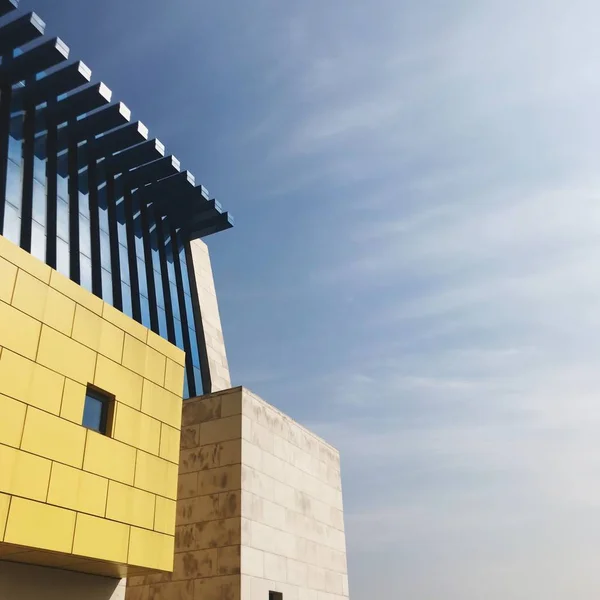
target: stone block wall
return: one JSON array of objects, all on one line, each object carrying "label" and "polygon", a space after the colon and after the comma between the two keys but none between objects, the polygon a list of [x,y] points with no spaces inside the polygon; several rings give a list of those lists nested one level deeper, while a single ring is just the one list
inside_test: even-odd
[{"label": "stone block wall", "polygon": [[240,600],[241,493],[241,414],[230,414],[230,403],[224,402],[219,394],[186,401],[183,410],[179,478],[176,524],[174,568],[173,573],[128,578],[127,600]]},{"label": "stone block wall", "polygon": [[241,511],[241,415],[231,403],[223,400],[229,396],[213,395],[184,403],[181,457],[184,461],[180,470],[180,487],[177,514],[176,539],[176,570],[183,571],[184,576],[194,578],[194,598],[200,600],[239,600],[240,579]]},{"label": "stone block wall", "polygon": [[174,573],[129,578],[126,600],[269,600],[269,591],[282,592],[284,600],[345,600],[348,596],[346,556],[339,455],[336,450],[285,415],[244,388],[234,388],[185,402],[183,411]]},{"label": "stone block wall", "polygon": [[270,590],[282,592],[284,600],[342,600],[348,597],[347,570],[339,452],[303,427],[247,390],[242,390],[242,514],[241,583],[243,600],[268,600]]}]

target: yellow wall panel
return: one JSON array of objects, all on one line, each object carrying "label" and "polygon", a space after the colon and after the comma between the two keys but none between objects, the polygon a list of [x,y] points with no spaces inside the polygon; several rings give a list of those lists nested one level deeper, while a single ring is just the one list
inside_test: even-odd
[{"label": "yellow wall panel", "polygon": [[107,320],[119,328],[143,342],[146,342],[148,334],[148,330],[143,326],[108,304],[104,303],[102,312],[103,318]]},{"label": "yellow wall panel", "polygon": [[134,527],[132,527],[131,531],[128,563],[134,565],[141,565],[170,572],[173,568],[174,556],[174,537]]},{"label": "yellow wall panel", "polygon": [[0,257],[0,300],[10,304],[13,292],[17,274],[17,267],[11,263]]},{"label": "yellow wall panel", "polygon": [[145,379],[143,386],[142,404],[141,410],[161,421],[168,424],[177,429],[181,429],[182,407],[182,397],[176,395]]},{"label": "yellow wall panel", "polygon": [[130,485],[133,484],[136,455],[136,449],[96,432],[89,430],[86,443],[83,466],[84,470]]},{"label": "yellow wall panel", "polygon": [[175,531],[176,511],[176,502],[157,495],[156,500],[156,504],[154,528],[155,530],[169,535],[173,535]]},{"label": "yellow wall panel", "polygon": [[17,399],[25,401],[28,396],[35,366],[35,363],[19,355],[12,352],[7,349],[3,349],[0,358],[0,392]]},{"label": "yellow wall panel", "polygon": [[87,291],[87,290],[56,271],[53,270],[51,275],[50,286],[76,302],[99,315],[102,314],[103,302],[101,299]]},{"label": "yellow wall panel", "polygon": [[19,355],[4,349],[0,358],[0,392],[31,405],[37,406],[57,415],[60,409],[61,399],[63,391],[64,377],[37,364]]},{"label": "yellow wall panel", "polygon": [[63,392],[60,416],[63,418],[78,424],[82,424],[84,406],[86,391],[86,386],[66,378]]},{"label": "yellow wall panel", "polygon": [[179,397],[183,397],[184,373],[184,367],[176,363],[169,359],[167,359],[166,363],[165,378],[165,382],[164,386],[165,388]]},{"label": "yellow wall panel", "polygon": [[150,453],[158,455],[159,451],[161,428],[161,423],[153,418],[133,409],[122,403],[117,403],[113,429],[113,437],[121,441]]},{"label": "yellow wall panel", "polygon": [[4,445],[0,445],[0,492],[3,492],[37,500],[45,501],[50,477],[51,461]]},{"label": "yellow wall panel", "polygon": [[151,348],[147,347],[145,368],[144,375],[146,378],[161,386],[164,385],[166,361],[166,357],[157,351]]},{"label": "yellow wall panel", "polygon": [[97,362],[94,384],[107,392],[114,395],[117,401],[128,405],[139,410],[141,402],[142,386],[142,379],[139,375],[108,359],[103,356],[99,355]]},{"label": "yellow wall panel", "polygon": [[116,562],[126,562],[128,553],[129,533],[129,526],[99,518],[78,513],[73,548],[73,553],[78,555]]},{"label": "yellow wall panel", "polygon": [[73,338],[90,348],[119,363],[121,362],[123,351],[123,346],[124,332],[98,315],[81,306],[77,306],[73,330]]},{"label": "yellow wall panel", "polygon": [[72,511],[17,497],[13,497],[11,501],[4,542],[67,553],[71,551],[76,513]]},{"label": "yellow wall panel", "polygon": [[0,256],[22,269],[33,275],[46,283],[50,282],[51,269],[46,265],[34,257],[30,254],[11,242],[6,238],[0,235]]},{"label": "yellow wall panel", "polygon": [[93,381],[96,358],[96,353],[81,344],[66,336],[46,326],[43,326],[37,359],[39,363],[53,370],[81,383],[86,384]]},{"label": "yellow wall panel", "polygon": [[0,330],[2,334],[1,340],[2,346],[28,358],[34,359],[36,355],[40,334],[41,324],[31,317],[11,306],[5,303],[0,301]]},{"label": "yellow wall panel", "polygon": [[165,460],[146,453],[138,450],[135,473],[135,487],[176,500],[177,492],[177,486],[178,466]]},{"label": "yellow wall panel", "polygon": [[128,368],[162,386],[164,382],[165,365],[166,357],[139,340],[127,334],[125,340],[122,364]]},{"label": "yellow wall panel", "polygon": [[122,359],[124,340],[124,332],[112,324],[104,320],[103,319],[98,350],[100,353],[114,361],[120,363]]},{"label": "yellow wall panel", "polygon": [[[15,400],[6,396],[0,395],[0,443],[17,448],[19,447],[25,419],[26,407],[24,403]],[[3,475],[0,472],[0,477]]]},{"label": "yellow wall panel", "polygon": [[76,306],[72,332],[72,338],[75,340],[96,351],[98,350],[103,319],[97,314],[80,305]]},{"label": "yellow wall panel", "polygon": [[[130,534],[133,540],[131,555],[137,566],[168,570],[172,568],[179,450],[179,430],[181,424],[184,352],[40,262],[0,236],[0,542],[6,528],[6,543],[32,548],[31,556],[56,558],[58,552],[85,563],[85,557],[107,561],[120,569],[128,561]],[[87,385],[91,383],[116,397],[110,435],[102,435],[81,426]],[[102,568],[103,563],[88,561],[90,565]]]},{"label": "yellow wall panel", "polygon": [[73,339],[119,363],[121,362],[123,351],[123,336],[125,335],[122,330],[86,308],[82,306],[78,306],[75,315],[75,321],[73,325]]},{"label": "yellow wall panel", "polygon": [[70,467],[55,462],[52,467],[48,497],[48,503],[99,516],[104,516],[105,512],[108,484],[107,479]]},{"label": "yellow wall panel", "polygon": [[83,461],[86,433],[86,429],[80,426],[32,407],[28,408],[21,446],[23,450],[49,458],[62,463],[81,468]]},{"label": "yellow wall panel", "polygon": [[22,270],[18,273],[12,301],[12,305],[22,311],[40,321],[42,321],[44,314],[48,289],[48,285],[26,272]]},{"label": "yellow wall panel", "polygon": [[178,364],[183,366],[185,363],[185,352],[176,346],[172,344],[154,332],[148,330],[148,336],[147,341],[148,345]]},{"label": "yellow wall panel", "polygon": [[142,490],[111,481],[109,485],[108,495],[108,499],[106,507],[106,517],[113,520],[146,528],[152,529],[154,520],[155,504],[155,496]]},{"label": "yellow wall panel", "polygon": [[76,305],[73,301],[54,289],[49,289],[47,297],[46,308],[43,320],[44,323],[66,335],[71,336]]},{"label": "yellow wall panel", "polygon": [[52,413],[58,415],[60,410],[65,379],[63,376],[38,364],[35,364],[27,395],[24,399],[28,404],[35,406]]},{"label": "yellow wall panel", "polygon": [[4,494],[0,494],[0,541],[4,540],[3,539],[7,520],[11,496]]},{"label": "yellow wall panel", "polygon": [[124,366],[138,374],[144,376],[145,368],[146,351],[147,347],[145,343],[134,337],[126,333],[125,337],[122,361],[123,366]]},{"label": "yellow wall panel", "polygon": [[180,441],[181,434],[179,430],[173,428],[163,423],[161,427],[160,448],[159,455],[165,459],[178,464],[179,463]]},{"label": "yellow wall panel", "polygon": [[43,282],[24,271],[19,271],[12,300],[12,305],[36,319],[58,330],[67,335],[71,333],[75,308],[75,303]]}]

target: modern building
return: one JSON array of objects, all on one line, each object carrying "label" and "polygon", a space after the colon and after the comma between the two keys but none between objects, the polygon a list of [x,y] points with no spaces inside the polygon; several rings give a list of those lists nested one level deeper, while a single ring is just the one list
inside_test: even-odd
[{"label": "modern building", "polygon": [[81,62],[69,60],[69,48],[59,39],[44,36],[45,24],[35,13],[20,14],[16,0],[0,0],[0,600],[80,600],[341,600],[348,597],[346,557],[339,454],[331,446],[241,386],[232,389],[206,238],[232,227],[232,218],[140,122],[133,122],[126,105],[114,101],[107,85],[92,81],[91,71]]}]

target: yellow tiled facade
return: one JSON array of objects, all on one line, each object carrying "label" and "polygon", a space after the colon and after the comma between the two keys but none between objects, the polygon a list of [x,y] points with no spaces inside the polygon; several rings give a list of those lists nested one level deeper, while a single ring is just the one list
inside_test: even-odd
[{"label": "yellow tiled facade", "polygon": [[[67,568],[90,573],[122,575],[172,569],[185,353],[0,236],[0,555],[2,559]],[[115,397],[110,429],[105,436],[81,425],[87,385],[92,385]]]}]

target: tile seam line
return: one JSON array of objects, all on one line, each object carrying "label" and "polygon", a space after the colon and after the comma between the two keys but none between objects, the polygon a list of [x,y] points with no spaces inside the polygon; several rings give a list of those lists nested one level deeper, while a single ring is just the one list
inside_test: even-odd
[{"label": "tile seam line", "polygon": [[[52,325],[25,311],[14,303],[14,293],[16,290],[16,279],[13,290],[10,303],[2,300],[0,302],[16,310],[22,314],[51,329],[61,334],[71,340],[103,356],[121,366],[129,371],[146,379],[148,378],[131,369],[122,363],[122,356],[121,358],[121,362],[118,363],[108,356],[99,350],[90,346],[74,337],[73,336],[73,330],[75,318],[75,313],[74,315],[70,334],[66,334]],[[103,316],[103,314],[98,314],[88,308],[84,305],[70,297],[65,295],[61,291],[54,288],[48,284],[45,284],[64,298],[74,303],[76,307],[80,307],[90,312],[97,317],[103,322],[107,322],[121,331],[124,335],[128,335],[156,352],[166,359],[170,360],[178,366],[185,368],[185,366],[183,366],[147,342],[142,341]],[[11,264],[28,275],[34,277],[32,274],[8,261]],[[157,385],[157,386],[169,391],[165,386],[148,379]],[[168,343],[172,343],[167,340],[161,337],[161,339]],[[125,313],[122,313],[124,317],[129,318]],[[145,327],[143,325],[138,323],[141,327]],[[124,354],[124,348],[121,353]]]},{"label": "tile seam line", "polygon": [[[88,474],[105,479],[105,480],[110,481],[149,493],[163,498],[167,500],[175,500],[174,498],[166,496],[165,495],[142,488],[113,479],[89,470],[83,467],[81,468],[76,467],[71,464],[67,463],[42,455],[37,454],[30,451],[5,444],[0,442],[0,446],[4,447],[38,458],[70,468]],[[71,423],[73,422],[67,421],[65,421]]]},{"label": "tile seam line", "polygon": [[[59,414],[53,413],[48,410],[26,402],[18,398],[5,394],[0,394],[1,395],[33,409],[42,412],[47,415],[56,418],[65,423],[73,425],[77,427],[83,427],[86,432],[86,438],[84,444],[84,458],[85,456],[85,449],[87,445],[87,432],[92,430],[82,425],[63,417]],[[0,441],[0,445],[6,446],[11,448],[15,448],[32,455],[48,459],[67,466],[95,474],[93,471],[88,471],[83,467],[79,468],[69,463],[54,459],[49,458],[45,455],[37,454],[21,447],[24,429],[24,425],[20,441],[18,448]],[[158,454],[154,454],[145,450],[139,448],[112,436],[98,434],[108,439],[113,440],[130,448],[141,451],[148,455],[165,461],[174,466],[179,466],[179,463],[163,457]],[[140,413],[162,423],[164,422],[159,421],[153,417],[144,413]]]},{"label": "tile seam line", "polygon": [[[121,364],[114,361],[109,357],[102,353],[84,344],[73,338],[68,336],[59,330],[43,322],[20,310],[16,307],[11,307],[13,308],[37,323],[59,334],[93,352],[97,355],[101,356],[141,378],[150,382],[172,395],[179,398],[177,394],[166,388],[164,388],[158,384]],[[42,330],[40,328],[40,335],[38,339],[38,348],[36,351],[36,358],[33,359],[7,346],[2,346],[8,351],[45,368],[65,378],[81,383],[80,381],[74,379],[47,366],[43,363],[37,361],[37,352],[38,354]],[[181,398],[182,403],[185,400]],[[144,412],[140,410],[138,412]],[[168,425],[173,426],[168,423]]]},{"label": "tile seam line", "polygon": [[17,498],[41,505],[59,509],[73,513],[77,515],[81,515],[103,520],[130,527],[135,527],[142,530],[171,538],[175,538],[175,534],[171,535],[158,530],[153,529],[128,522],[120,521],[93,513],[89,513],[84,511],[36,499],[18,494],[7,492],[0,492],[13,498]]}]

